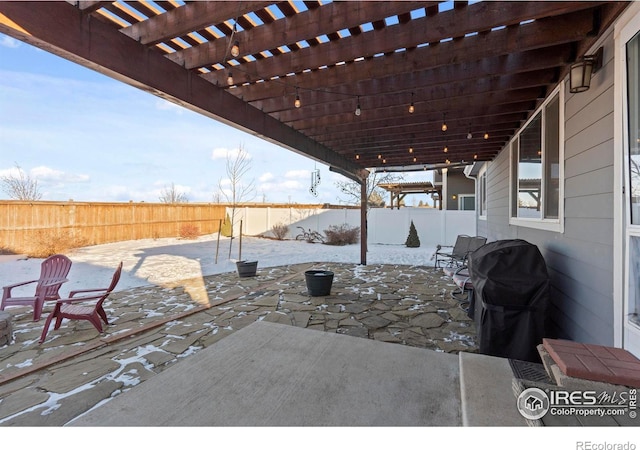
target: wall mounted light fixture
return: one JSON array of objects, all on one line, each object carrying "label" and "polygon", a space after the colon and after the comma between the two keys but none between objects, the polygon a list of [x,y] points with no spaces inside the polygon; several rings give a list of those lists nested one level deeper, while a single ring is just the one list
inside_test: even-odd
[{"label": "wall mounted light fixture", "polygon": [[603,51],[603,47],[601,47],[593,54],[584,56],[578,61],[574,63],[570,66],[570,93],[576,93],[583,92],[589,89],[592,75],[598,71],[602,67]]}]

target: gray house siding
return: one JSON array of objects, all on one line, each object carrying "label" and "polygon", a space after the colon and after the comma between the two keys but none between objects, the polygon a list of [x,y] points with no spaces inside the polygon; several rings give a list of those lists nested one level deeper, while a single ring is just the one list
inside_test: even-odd
[{"label": "gray house siding", "polygon": [[614,157],[613,133],[614,84],[613,37],[610,33],[604,41],[605,53],[604,65],[594,76],[590,90],[576,95],[565,92],[564,161],[564,232],[560,233],[509,224],[509,152],[507,146],[497,158],[489,163],[487,171],[487,220],[478,220],[478,233],[487,236],[489,241],[520,238],[537,245],[545,259],[551,280],[549,323],[550,336],[603,345],[614,345],[613,276],[613,203]]}]

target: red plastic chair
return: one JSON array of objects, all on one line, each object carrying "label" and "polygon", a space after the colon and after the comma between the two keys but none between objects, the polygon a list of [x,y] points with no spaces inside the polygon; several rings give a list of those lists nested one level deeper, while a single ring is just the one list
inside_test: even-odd
[{"label": "red plastic chair", "polygon": [[[67,281],[67,276],[70,270],[72,263],[70,259],[64,255],[60,254],[55,254],[45,259],[41,265],[40,279],[18,283],[3,287],[3,296],[0,305],[0,310],[4,310],[6,306],[21,305],[32,305],[34,309],[34,321],[39,321],[45,301],[51,301],[60,299],[58,292],[62,284]],[[12,297],[12,291],[14,288],[27,285],[32,283],[36,283],[35,292],[33,296],[19,297]]]},{"label": "red plastic chair", "polygon": [[[47,317],[39,343],[44,343],[52,318],[56,319],[54,330],[59,329],[63,319],[80,320],[88,320],[101,334],[103,330],[101,320],[107,325],[109,324],[106,314],[102,306],[103,303],[111,293],[120,279],[123,263],[120,262],[113,276],[110,286],[106,288],[101,288],[82,290],[70,291],[69,298],[57,300],[52,313]],[[77,294],[83,294],[77,298]]]}]

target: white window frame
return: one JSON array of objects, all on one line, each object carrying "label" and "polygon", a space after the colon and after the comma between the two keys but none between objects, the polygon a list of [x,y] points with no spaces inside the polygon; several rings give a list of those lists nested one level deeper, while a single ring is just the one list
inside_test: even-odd
[{"label": "white window frame", "polygon": [[[458,194],[458,210],[464,210],[462,207],[463,207],[463,199],[468,198],[473,198],[474,200],[474,209],[472,210],[475,210],[477,206],[477,200],[475,200],[476,195],[472,194]],[[467,211],[473,211],[471,210],[466,210]]]},{"label": "white window frame", "polygon": [[[614,126],[621,132],[614,135],[614,149],[615,185],[614,220],[616,224],[614,230],[614,345],[622,347],[640,357],[640,324],[635,320],[631,320],[630,302],[636,299],[630,299],[630,238],[640,238],[640,225],[632,225],[629,212],[630,194],[629,169],[628,114],[626,52],[626,45],[640,30],[640,4],[634,3],[625,12],[616,25],[614,33],[616,70],[615,71],[615,85]],[[618,187],[624,186],[624,191]]]},{"label": "white window frame", "polygon": [[[509,142],[507,146],[509,153],[509,174],[510,178],[509,187],[509,224],[517,226],[526,227],[555,232],[564,233],[564,167],[565,163],[564,158],[564,107],[565,103],[564,94],[564,83],[561,83],[548,97],[516,134]],[[545,108],[557,94],[558,95],[559,109],[559,181],[558,218],[533,218],[513,217],[514,186],[518,186],[518,179],[514,169],[514,162],[518,163],[514,159],[514,153],[512,150],[512,145],[520,136],[520,135],[537,115],[541,113],[542,139],[542,161],[543,175],[541,179],[541,211],[544,212],[545,190],[544,170],[546,153],[545,148]]]},{"label": "white window frame", "polygon": [[485,162],[479,171],[477,176],[478,184],[477,190],[478,194],[478,199],[476,203],[476,210],[478,210],[478,219],[487,221],[487,164]]}]

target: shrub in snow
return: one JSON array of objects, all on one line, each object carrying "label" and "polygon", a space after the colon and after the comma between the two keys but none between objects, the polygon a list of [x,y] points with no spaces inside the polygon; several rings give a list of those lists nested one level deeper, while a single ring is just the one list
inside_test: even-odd
[{"label": "shrub in snow", "polygon": [[324,243],[330,245],[347,245],[356,243],[359,241],[360,227],[351,227],[347,224],[344,224],[340,226],[331,225],[328,229],[324,231],[326,238]]},{"label": "shrub in snow", "polygon": [[284,238],[288,235],[289,231],[289,227],[286,225],[282,223],[276,223],[278,224],[273,225],[271,229],[272,232],[274,236],[277,240],[284,240]]},{"label": "shrub in snow", "polygon": [[412,220],[410,226],[409,234],[405,243],[406,246],[409,247],[415,248],[420,247],[420,241],[414,224]]}]

